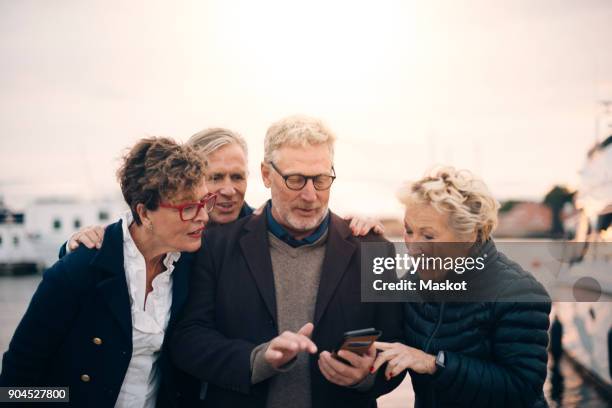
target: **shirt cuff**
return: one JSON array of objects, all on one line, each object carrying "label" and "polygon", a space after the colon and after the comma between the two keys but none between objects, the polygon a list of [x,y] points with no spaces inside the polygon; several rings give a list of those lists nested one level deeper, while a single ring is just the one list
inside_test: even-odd
[{"label": "shirt cuff", "polygon": [[265,352],[270,343],[269,341],[256,347],[252,350],[250,358],[251,370],[251,383],[255,384],[265,380],[279,373],[286,372],[292,369],[297,359],[296,357],[285,364],[278,368],[275,368],[265,360]]}]

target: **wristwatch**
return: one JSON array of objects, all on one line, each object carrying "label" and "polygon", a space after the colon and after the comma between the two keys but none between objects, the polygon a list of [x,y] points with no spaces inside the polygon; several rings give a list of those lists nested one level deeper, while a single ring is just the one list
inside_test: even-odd
[{"label": "wristwatch", "polygon": [[437,367],[444,368],[446,363],[446,356],[444,351],[440,350],[437,354],[435,361],[435,363]]}]

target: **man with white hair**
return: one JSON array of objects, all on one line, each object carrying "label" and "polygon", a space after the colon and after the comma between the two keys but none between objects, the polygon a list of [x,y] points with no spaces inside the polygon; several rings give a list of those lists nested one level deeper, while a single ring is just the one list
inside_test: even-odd
[{"label": "man with white hair", "polygon": [[217,195],[215,207],[210,214],[211,224],[223,224],[235,221],[237,219],[251,214],[253,210],[245,201],[245,195],[247,187],[248,165],[248,150],[247,143],[241,135],[229,129],[223,128],[209,128],[195,134],[188,140],[187,144],[195,148],[207,161],[206,182],[209,192]]},{"label": "man with white hair", "polygon": [[[246,203],[245,196],[247,188],[248,166],[248,147],[246,141],[238,132],[225,128],[207,128],[191,136],[187,143],[199,152],[207,162],[206,175],[207,190],[211,193],[217,195],[215,207],[209,215],[210,219],[209,226],[218,225],[229,223],[253,213],[254,209]],[[104,226],[87,226],[72,234],[66,243],[61,246],[59,254],[60,258],[82,244],[90,248],[101,247],[104,230]],[[372,230],[380,235],[384,232],[384,228],[378,220],[372,218],[348,215],[344,218],[350,222],[350,226],[354,235],[365,235]]]},{"label": "man with white hair", "polygon": [[271,191],[271,198],[262,214],[249,216],[207,232],[193,270],[188,303],[171,341],[173,360],[178,367],[208,384],[208,391],[204,403],[205,407],[352,407],[374,407],[377,397],[390,391],[401,382],[402,376],[389,379],[370,373],[376,353],[372,346],[363,356],[344,350],[339,352],[342,361],[331,354],[338,346],[344,332],[372,327],[381,330],[388,342],[402,336],[402,307],[392,303],[360,303],[360,242],[383,240],[378,236],[353,237],[347,222],[328,210],[330,187],[336,178],[333,162],[335,136],[320,120],[301,116],[292,116],[275,123],[268,129],[265,140],[265,156],[260,168],[264,183]]}]

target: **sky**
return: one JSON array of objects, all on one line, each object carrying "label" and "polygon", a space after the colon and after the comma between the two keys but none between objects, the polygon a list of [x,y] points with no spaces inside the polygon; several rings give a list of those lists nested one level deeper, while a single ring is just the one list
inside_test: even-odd
[{"label": "sky", "polygon": [[36,197],[75,196],[88,199],[119,194],[115,174],[122,153],[139,138],[152,135],[169,136],[183,142],[200,129],[221,126],[233,129],[245,136],[250,148],[248,201],[257,206],[270,195],[262,185],[259,171],[265,132],[270,123],[294,112],[322,118],[338,135],[335,162],[338,177],[332,189],[331,208],[342,214],[397,215],[402,210],[393,193],[404,181],[417,179],[434,165],[443,164],[470,169],[485,180],[497,199],[540,199],[555,183],[576,186],[587,149],[596,141],[601,99],[612,99],[612,2],[607,0],[469,1],[236,1],[61,1],[0,0],[0,195],[8,205],[19,209]]}]

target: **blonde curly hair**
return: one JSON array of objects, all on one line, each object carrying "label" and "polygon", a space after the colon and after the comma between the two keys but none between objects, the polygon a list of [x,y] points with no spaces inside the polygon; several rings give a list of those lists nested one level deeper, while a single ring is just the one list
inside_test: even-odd
[{"label": "blonde curly hair", "polygon": [[431,205],[438,211],[449,215],[449,224],[452,229],[461,236],[468,236],[476,232],[477,238],[483,241],[487,240],[497,225],[498,217],[499,203],[495,200],[484,182],[467,170],[457,170],[453,167],[447,166],[434,168],[418,181],[406,183],[398,192],[397,196],[404,205],[415,202],[420,204]]},{"label": "blonde curly hair", "polygon": [[162,200],[171,200],[185,194],[190,194],[204,180],[206,164],[204,160],[192,147],[178,144],[170,138],[153,137],[140,139],[123,158],[123,162],[117,173],[123,196],[131,211],[137,225],[142,224],[136,209],[137,205],[142,202],[148,210],[156,210]]}]

